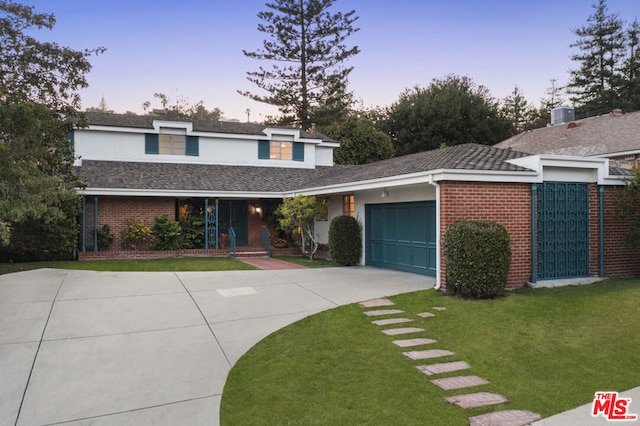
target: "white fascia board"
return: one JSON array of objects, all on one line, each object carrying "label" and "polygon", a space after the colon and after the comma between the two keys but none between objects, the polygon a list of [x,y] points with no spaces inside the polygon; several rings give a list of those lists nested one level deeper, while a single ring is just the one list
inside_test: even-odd
[{"label": "white fascia board", "polygon": [[428,183],[435,181],[467,181],[490,182],[513,182],[532,183],[541,182],[541,177],[539,178],[537,172],[524,172],[520,171],[512,172],[468,170],[444,169],[438,169],[425,172],[420,172],[411,174],[374,179],[364,181],[324,186],[325,187],[306,188],[295,191],[289,194],[317,195],[354,192],[373,189],[377,189]]},{"label": "white fascia board", "polygon": [[187,134],[193,132],[193,122],[179,121],[157,120],[153,120],[153,126],[154,130],[159,133],[161,128],[166,128],[185,129]]},{"label": "white fascia board", "polygon": [[298,142],[316,144],[322,144],[323,141],[321,139],[309,138],[301,138],[299,129],[290,129],[276,128],[266,127],[263,131],[267,136],[271,140],[277,140],[277,135],[288,136],[293,137],[294,142]]},{"label": "white fascia board", "polygon": [[106,132],[129,133],[139,133],[143,134],[146,133],[150,133],[153,129],[145,128],[121,127],[110,126],[96,125],[89,125],[89,128],[80,128],[75,130],[82,131],[102,131]]},{"label": "white fascia board", "polygon": [[509,160],[510,163],[535,170],[539,175],[542,180],[544,167],[568,168],[587,169],[595,169],[597,172],[597,185],[617,185],[622,181],[621,177],[609,175],[609,163],[607,158],[570,156],[552,155],[540,154],[542,155],[535,155]]},{"label": "white fascia board", "polygon": [[636,154],[640,154],[640,149],[636,149],[634,150],[623,151],[615,152],[609,152],[604,154],[600,154],[592,156],[592,157],[597,158],[607,158],[615,156],[629,155]]},{"label": "white fascia board", "polygon": [[338,142],[334,142],[322,141],[321,142],[318,146],[325,147],[338,148],[342,145]]},{"label": "white fascia board", "polygon": [[160,190],[138,189],[106,188],[85,188],[84,190],[80,189],[78,191],[79,195],[96,196],[129,196],[152,197],[162,197],[185,198],[192,197],[207,198],[233,198],[237,199],[260,198],[286,198],[285,194],[281,192],[266,192],[222,191],[203,191],[193,190],[189,191],[175,190]]}]

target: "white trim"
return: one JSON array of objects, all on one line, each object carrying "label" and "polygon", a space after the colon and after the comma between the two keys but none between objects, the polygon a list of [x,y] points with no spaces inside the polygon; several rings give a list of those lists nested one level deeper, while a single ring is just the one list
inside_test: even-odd
[{"label": "white trim", "polygon": [[592,156],[592,157],[599,158],[610,158],[616,156],[628,155],[635,154],[640,154],[640,149],[634,149],[636,150],[632,150],[613,152],[609,152],[604,154],[600,154]]},{"label": "white trim", "polygon": [[103,188],[85,188],[87,189],[77,191],[80,195],[105,196],[167,197],[175,198],[188,197],[199,197],[204,198],[208,197],[229,198],[286,198],[286,194],[279,192],[261,192],[239,191],[218,191],[190,190],[186,191],[180,190],[161,190],[139,189]]},{"label": "white trim", "polygon": [[613,176],[609,175],[609,160],[606,158],[584,157],[573,156],[551,155],[543,154],[541,155],[534,155],[515,159],[507,160],[510,163],[534,170],[540,178],[534,183],[539,183],[543,182],[544,176],[544,168],[549,167],[564,168],[587,169],[596,170],[597,174],[597,185],[623,185],[624,176]]},{"label": "white trim", "polygon": [[160,133],[160,128],[184,129],[188,135],[193,131],[193,123],[191,122],[172,121],[162,120],[153,120],[153,127],[156,133]]}]

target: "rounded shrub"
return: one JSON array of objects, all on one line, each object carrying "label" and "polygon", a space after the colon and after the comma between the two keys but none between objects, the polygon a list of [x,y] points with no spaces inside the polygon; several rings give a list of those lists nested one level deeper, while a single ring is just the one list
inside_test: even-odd
[{"label": "rounded shrub", "polygon": [[168,215],[163,215],[155,218],[155,224],[152,229],[153,234],[152,247],[158,250],[178,250],[182,249],[184,244],[183,241],[182,230],[180,224],[173,220],[169,219]]},{"label": "rounded shrub", "polygon": [[490,298],[502,294],[506,286],[511,259],[510,239],[506,230],[501,224],[493,222],[465,220],[457,222],[449,226],[444,235],[443,247],[446,265],[447,290],[451,293],[465,297],[476,298]]},{"label": "rounded shrub", "polygon": [[331,221],[329,231],[329,250],[331,258],[338,264],[347,266],[359,264],[362,252],[362,235],[360,223],[354,217],[348,216],[338,216]]}]

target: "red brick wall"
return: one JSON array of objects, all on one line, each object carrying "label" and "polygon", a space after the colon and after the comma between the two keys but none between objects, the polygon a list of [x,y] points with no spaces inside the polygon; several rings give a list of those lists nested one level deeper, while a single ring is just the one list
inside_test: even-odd
[{"label": "red brick wall", "polygon": [[262,227],[266,225],[262,220],[262,215],[256,211],[255,204],[250,201],[248,207],[248,245],[253,246],[261,246],[262,242]]},{"label": "red brick wall", "polygon": [[[130,219],[143,219],[149,228],[154,225],[156,217],[166,214],[172,219],[175,219],[175,199],[162,197],[99,197],[98,204],[98,223],[100,227],[105,224],[109,225],[115,238],[110,248],[112,250],[120,250],[122,247],[122,241],[120,237],[121,232],[126,228]],[[150,247],[146,246],[139,249],[147,249]]]},{"label": "red brick wall", "polygon": [[604,249],[605,255],[605,275],[612,278],[619,277],[640,277],[640,249],[632,249],[626,242],[628,231],[629,222],[623,218],[619,218],[616,214],[615,203],[616,192],[620,187],[605,186],[604,209],[605,213],[604,223],[605,245]]},{"label": "red brick wall", "polygon": [[[440,196],[440,225],[441,241],[448,226],[460,220],[486,220],[501,223],[506,229],[510,236],[512,255],[510,271],[508,278],[507,288],[511,289],[520,287],[529,281],[531,272],[531,191],[529,184],[507,183],[461,182],[445,181],[440,184],[441,189]],[[443,252],[441,258],[441,272],[442,288],[446,288],[446,268]]]}]

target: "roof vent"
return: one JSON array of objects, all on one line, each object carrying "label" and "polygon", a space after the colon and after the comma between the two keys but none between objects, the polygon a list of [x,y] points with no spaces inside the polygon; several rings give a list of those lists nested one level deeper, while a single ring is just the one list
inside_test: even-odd
[{"label": "roof vent", "polygon": [[567,123],[575,120],[575,112],[574,108],[570,107],[558,107],[551,110],[551,125],[553,126],[559,124]]}]

